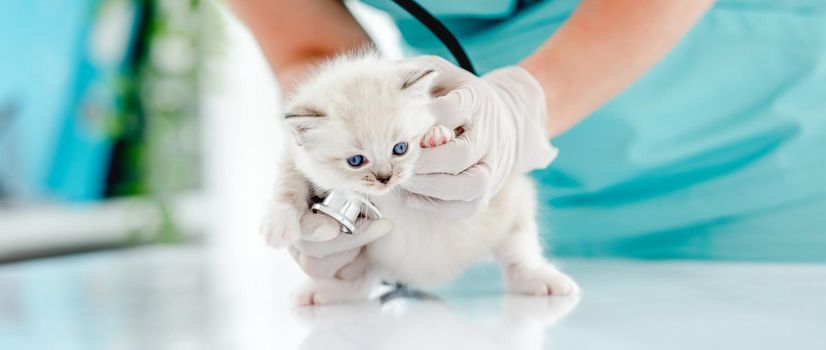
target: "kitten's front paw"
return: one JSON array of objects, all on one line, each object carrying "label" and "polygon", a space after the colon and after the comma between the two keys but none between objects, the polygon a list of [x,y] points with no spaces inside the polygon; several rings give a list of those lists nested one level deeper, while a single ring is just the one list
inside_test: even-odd
[{"label": "kitten's front paw", "polygon": [[517,266],[510,267],[506,274],[506,285],[509,292],[532,295],[569,295],[578,294],[580,289],[576,282],[567,275],[550,265],[543,265],[533,268],[528,268]]},{"label": "kitten's front paw", "polygon": [[441,125],[436,125],[427,131],[422,138],[421,143],[421,147],[436,147],[445,144],[454,138],[455,135],[453,131],[446,127]]},{"label": "kitten's front paw", "polygon": [[298,239],[300,235],[300,230],[298,222],[299,217],[297,212],[294,208],[287,206],[277,206],[270,209],[262,221],[259,230],[261,235],[269,245],[275,248],[281,248]]}]

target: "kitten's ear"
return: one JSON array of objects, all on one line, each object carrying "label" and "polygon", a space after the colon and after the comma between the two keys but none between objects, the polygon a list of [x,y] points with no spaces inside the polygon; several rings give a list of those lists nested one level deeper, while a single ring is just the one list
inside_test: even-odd
[{"label": "kitten's ear", "polygon": [[289,127],[291,132],[299,145],[303,144],[305,135],[308,131],[316,128],[323,119],[326,118],[326,114],[320,110],[312,107],[302,106],[303,107],[291,108],[289,112],[285,113],[283,117],[285,124]]},{"label": "kitten's ear", "polygon": [[433,68],[425,68],[423,69],[407,70],[402,73],[402,81],[401,90],[404,91],[409,92],[414,95],[423,95],[423,97],[430,97],[432,88],[435,80],[438,74]]}]

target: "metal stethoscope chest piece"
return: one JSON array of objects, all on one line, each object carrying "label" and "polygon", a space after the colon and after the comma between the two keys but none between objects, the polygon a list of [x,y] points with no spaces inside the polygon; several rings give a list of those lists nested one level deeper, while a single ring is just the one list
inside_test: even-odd
[{"label": "metal stethoscope chest piece", "polygon": [[340,232],[352,235],[355,231],[355,223],[362,215],[368,219],[376,220],[382,218],[381,212],[376,208],[374,204],[364,197],[359,195],[338,190],[334,190],[329,193],[321,202],[313,204],[311,208],[315,213],[322,213],[329,216],[340,223]]}]

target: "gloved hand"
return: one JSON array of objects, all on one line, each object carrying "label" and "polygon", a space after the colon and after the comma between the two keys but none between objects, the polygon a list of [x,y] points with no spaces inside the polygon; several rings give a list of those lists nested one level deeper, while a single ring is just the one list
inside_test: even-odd
[{"label": "gloved hand", "polygon": [[289,245],[288,249],[295,260],[308,276],[319,278],[355,279],[363,275],[367,266],[363,248],[367,244],[390,232],[393,226],[391,221],[385,219],[373,220],[362,219],[356,222],[356,234],[344,234],[339,232],[340,224],[329,216],[308,210],[301,216],[299,224],[301,234],[299,240]]},{"label": "gloved hand", "polygon": [[522,67],[512,66],[495,70],[479,78],[441,58],[433,56],[425,56],[412,59],[416,63],[429,66],[439,73],[433,84],[442,95],[434,99],[431,105],[431,111],[438,123],[452,129],[461,127],[463,132],[447,144],[433,148],[423,148],[413,178],[402,187],[411,194],[408,204],[412,207],[459,217],[471,216],[486,205],[514,172],[524,173],[545,167],[556,157],[557,151],[550,143],[546,134],[546,124],[547,116],[545,95],[539,83]]}]

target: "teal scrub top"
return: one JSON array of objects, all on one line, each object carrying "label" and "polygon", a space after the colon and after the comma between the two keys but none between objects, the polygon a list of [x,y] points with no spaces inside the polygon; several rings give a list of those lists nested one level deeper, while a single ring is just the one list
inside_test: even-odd
[{"label": "teal scrub top", "polygon": [[[536,173],[542,207],[539,214],[544,237],[555,255],[792,261],[826,261],[826,0],[723,0],[716,3],[674,50],[640,80],[566,133],[552,141],[562,151],[550,168]],[[531,53],[560,27],[576,7],[577,1],[461,0],[446,1],[420,0],[420,4],[445,23],[463,45],[480,73],[518,62]],[[435,54],[452,59],[446,49],[427,29],[388,0],[366,0],[368,4],[388,12],[397,23],[409,54]]]}]

